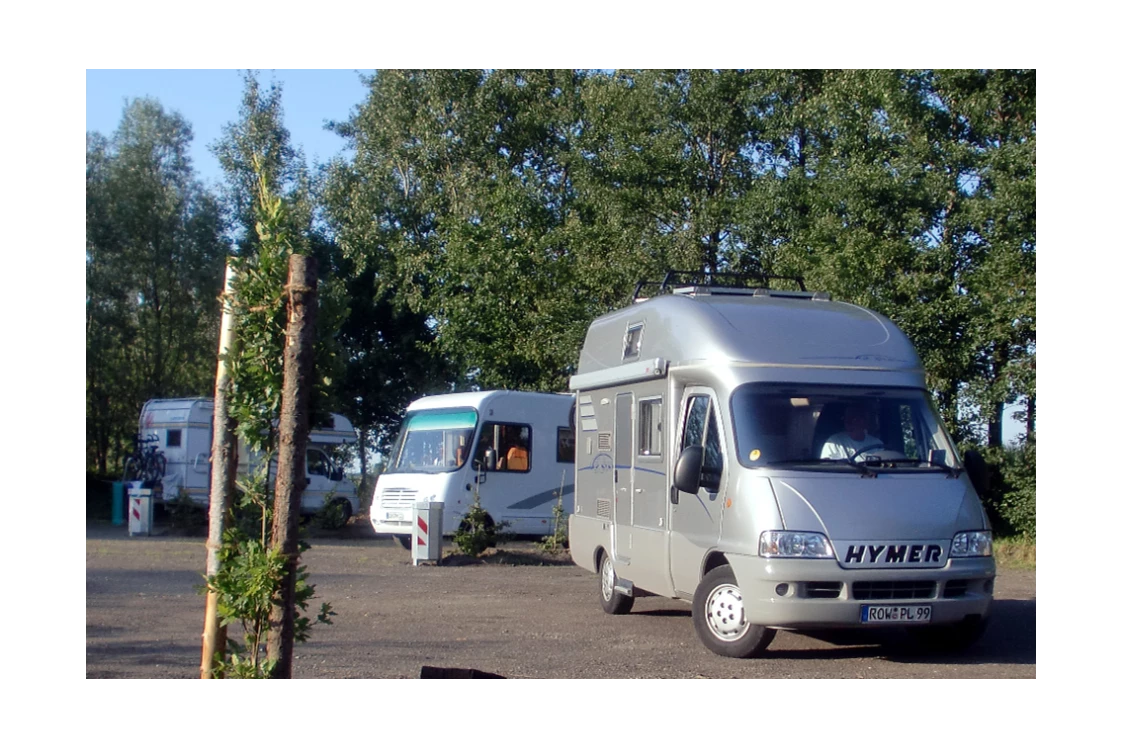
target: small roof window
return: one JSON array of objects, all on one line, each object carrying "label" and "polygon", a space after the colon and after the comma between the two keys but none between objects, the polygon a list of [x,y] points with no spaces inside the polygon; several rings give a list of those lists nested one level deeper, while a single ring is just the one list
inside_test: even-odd
[{"label": "small roof window", "polygon": [[644,324],[643,322],[629,324],[624,337],[622,357],[624,361],[638,357],[641,349]]}]

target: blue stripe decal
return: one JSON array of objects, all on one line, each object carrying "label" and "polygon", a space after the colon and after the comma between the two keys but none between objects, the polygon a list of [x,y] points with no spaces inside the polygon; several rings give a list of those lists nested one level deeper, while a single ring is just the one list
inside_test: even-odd
[{"label": "blue stripe decal", "polygon": [[[666,472],[645,468],[636,467],[635,470],[654,474],[662,477],[666,477]],[[595,469],[591,466],[578,468],[578,473]],[[628,469],[628,466],[616,465],[615,469]]]},{"label": "blue stripe decal", "polygon": [[[557,500],[557,491],[552,489],[531,496],[521,501],[509,506],[508,509],[515,510],[523,510],[532,509]],[[574,487],[572,483],[562,487],[563,498],[566,495],[572,495]]]}]

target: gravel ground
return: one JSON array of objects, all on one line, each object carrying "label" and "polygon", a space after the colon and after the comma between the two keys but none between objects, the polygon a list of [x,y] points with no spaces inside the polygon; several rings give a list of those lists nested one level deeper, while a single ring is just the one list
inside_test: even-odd
[{"label": "gravel ground", "polygon": [[[991,626],[972,652],[956,656],[918,655],[901,646],[901,636],[891,632],[814,636],[780,632],[763,658],[737,661],[712,655],[695,637],[688,603],[653,597],[638,599],[630,616],[608,616],[599,609],[597,578],[563,559],[543,559],[529,542],[513,543],[481,562],[413,566],[408,552],[389,539],[374,538],[363,518],[354,518],[346,530],[311,539],[312,548],[303,555],[319,600],[329,602],[337,613],[332,626],[315,626],[310,641],[297,645],[294,674],[299,679],[418,679],[422,667],[469,668],[513,678],[587,679],[592,678],[1036,678],[1036,572],[999,569]],[[86,543],[86,678],[198,678],[204,598],[196,592],[205,568],[204,538],[178,536],[157,525],[154,536],[130,537],[124,527],[89,522]]]}]

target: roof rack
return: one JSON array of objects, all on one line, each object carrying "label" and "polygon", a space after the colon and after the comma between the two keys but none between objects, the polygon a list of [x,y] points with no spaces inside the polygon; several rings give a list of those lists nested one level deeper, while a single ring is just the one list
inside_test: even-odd
[{"label": "roof rack", "polygon": [[[736,273],[697,271],[684,271],[672,270],[667,273],[662,281],[638,281],[633,294],[633,303],[648,298],[668,293],[692,294],[729,293],[760,295],[790,295],[805,296],[817,299],[830,299],[829,295],[822,292],[808,293],[803,278],[799,276],[772,276],[762,273]],[[774,281],[787,281],[798,285],[799,292],[771,289],[770,284]],[[653,286],[658,286],[655,292],[641,298],[641,293],[644,289]]]}]

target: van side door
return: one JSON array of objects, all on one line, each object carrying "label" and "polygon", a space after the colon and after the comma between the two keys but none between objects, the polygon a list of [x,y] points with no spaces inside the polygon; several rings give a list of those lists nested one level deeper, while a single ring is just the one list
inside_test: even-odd
[{"label": "van side door", "polygon": [[701,472],[702,482],[697,494],[687,494],[672,488],[670,528],[670,546],[672,583],[677,592],[693,595],[700,579],[702,562],[707,551],[716,544],[720,530],[721,504],[720,498],[723,494],[725,452],[722,436],[722,424],[714,392],[708,388],[689,387],[684,391],[678,442],[674,459],[688,446],[702,446],[704,455]]},{"label": "van side door", "polygon": [[614,433],[615,431],[613,537],[615,557],[619,560],[627,561],[631,555],[631,532],[633,521],[633,458],[632,454],[633,436],[633,417],[634,397],[631,392],[616,395]]}]

